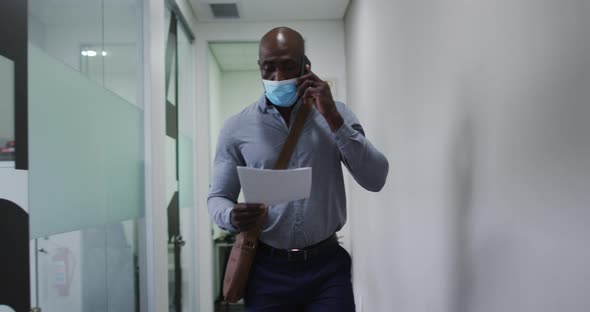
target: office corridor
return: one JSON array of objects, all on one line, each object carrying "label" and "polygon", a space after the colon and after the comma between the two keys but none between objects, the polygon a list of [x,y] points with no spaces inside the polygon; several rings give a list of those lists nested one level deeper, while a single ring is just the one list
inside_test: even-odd
[{"label": "office corridor", "polygon": [[[346,209],[345,225],[337,231],[338,241],[352,255],[352,280],[356,312],[522,312],[590,312],[590,248],[586,248],[590,221],[590,87],[590,2],[585,0],[322,0],[50,0],[6,0],[0,4],[0,236],[3,247],[0,274],[0,311],[87,312],[196,312],[243,311],[243,303],[229,304],[221,299],[224,268],[236,235],[214,224],[207,205],[216,151],[226,121],[266,95],[259,58],[260,37],[275,27],[286,26],[301,32],[313,73],[329,86],[330,95],[357,116],[364,137],[388,159],[389,172],[385,186],[377,193],[362,188],[343,162]],[[262,143],[255,152],[270,154]],[[311,136],[303,139],[312,142],[326,138]],[[258,163],[247,166],[264,168],[270,165]],[[307,157],[295,148],[296,157]]]}]

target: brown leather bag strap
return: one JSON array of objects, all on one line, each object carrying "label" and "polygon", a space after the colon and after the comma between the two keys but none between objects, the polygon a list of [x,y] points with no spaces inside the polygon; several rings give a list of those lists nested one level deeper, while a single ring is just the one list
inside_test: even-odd
[{"label": "brown leather bag strap", "polygon": [[311,104],[312,98],[306,98],[302,104],[299,111],[296,116],[291,129],[279,155],[279,156],[274,168],[276,170],[287,169],[289,161],[300,136],[304,123],[311,110],[312,102]]}]

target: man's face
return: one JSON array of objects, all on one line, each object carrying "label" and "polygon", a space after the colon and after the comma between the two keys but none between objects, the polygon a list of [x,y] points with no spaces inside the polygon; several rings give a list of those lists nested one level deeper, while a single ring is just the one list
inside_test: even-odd
[{"label": "man's face", "polygon": [[303,48],[290,43],[286,41],[277,40],[272,42],[264,43],[260,46],[259,61],[260,70],[262,79],[278,81],[297,78],[301,75],[303,52]]}]

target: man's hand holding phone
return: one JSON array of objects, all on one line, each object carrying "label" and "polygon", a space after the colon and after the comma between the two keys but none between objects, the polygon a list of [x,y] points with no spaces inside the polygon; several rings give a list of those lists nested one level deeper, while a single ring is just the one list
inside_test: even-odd
[{"label": "man's hand holding phone", "polygon": [[332,131],[335,131],[339,129],[343,123],[343,120],[337,109],[328,83],[322,80],[310,70],[310,65],[306,63],[306,74],[302,75],[297,81],[298,90],[297,92],[297,96],[303,96],[304,100],[312,97],[314,105],[320,114],[324,116]]}]

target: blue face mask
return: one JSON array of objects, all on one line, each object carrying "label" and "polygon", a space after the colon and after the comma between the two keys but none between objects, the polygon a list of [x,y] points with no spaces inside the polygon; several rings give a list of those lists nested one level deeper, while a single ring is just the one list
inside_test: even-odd
[{"label": "blue face mask", "polygon": [[296,101],[297,97],[297,88],[296,84],[297,78],[286,80],[279,81],[263,80],[263,84],[265,89],[265,94],[269,101],[275,105],[283,107],[289,107],[293,105]]}]

